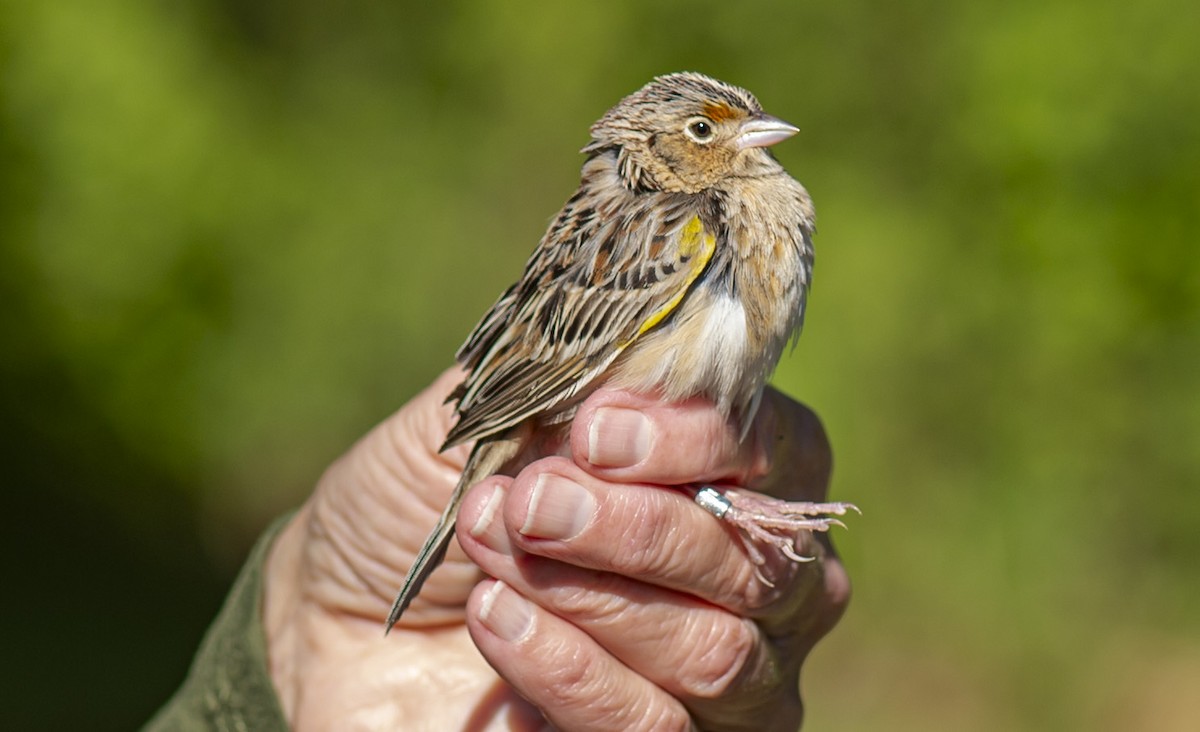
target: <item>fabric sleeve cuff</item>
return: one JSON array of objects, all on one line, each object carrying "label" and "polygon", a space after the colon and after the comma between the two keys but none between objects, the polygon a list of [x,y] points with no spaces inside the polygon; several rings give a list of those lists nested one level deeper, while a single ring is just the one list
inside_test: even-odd
[{"label": "fabric sleeve cuff", "polygon": [[266,640],[262,619],[262,602],[264,566],[272,543],[293,516],[294,511],[276,520],[256,543],[216,619],[207,631],[185,680],[174,696],[144,728],[145,732],[228,730],[254,730],[258,732],[284,732],[289,729],[269,674]]}]

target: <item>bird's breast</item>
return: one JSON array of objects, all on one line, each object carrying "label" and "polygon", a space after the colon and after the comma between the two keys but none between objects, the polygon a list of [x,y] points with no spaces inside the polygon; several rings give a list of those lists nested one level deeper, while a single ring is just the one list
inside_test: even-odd
[{"label": "bird's breast", "polygon": [[799,184],[792,183],[771,190],[743,191],[729,202],[721,228],[726,232],[706,270],[670,317],[634,341],[614,365],[609,377],[616,385],[641,391],[655,391],[671,401],[702,395],[735,416],[749,413],[788,341],[801,325],[812,260],[811,244],[807,235],[811,228],[811,205]]},{"label": "bird's breast", "polygon": [[639,391],[659,393],[670,402],[697,396],[709,398],[727,413],[739,413],[748,408],[770,373],[782,347],[759,348],[751,334],[745,306],[739,299],[701,286],[687,298],[676,313],[660,328],[645,334],[631,345],[614,366],[610,379],[614,385]]}]

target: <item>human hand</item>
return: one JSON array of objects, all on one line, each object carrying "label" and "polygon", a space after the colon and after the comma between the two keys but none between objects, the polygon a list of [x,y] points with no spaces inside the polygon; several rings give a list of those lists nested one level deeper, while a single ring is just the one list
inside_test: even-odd
[{"label": "human hand", "polygon": [[[808,651],[838,620],[849,595],[848,579],[830,549],[804,534],[798,549],[819,559],[803,566],[774,555],[764,570],[775,586],[760,583],[736,536],[681,492],[654,486],[702,482],[731,483],[790,499],[822,500],[830,469],[829,447],[814,414],[770,390],[745,443],[704,402],[664,405],[645,397],[602,389],[582,405],[571,431],[570,456],[539,459],[513,478],[490,478],[471,490],[460,514],[459,535],[467,554],[455,547],[386,641],[380,631],[393,592],[461,470],[465,451],[435,452],[453,417],[440,403],[461,374],[452,370],[360,442],[323,477],[315,493],[276,542],[268,564],[264,610],[273,679],[293,728],[540,728],[544,717],[561,729],[795,729],[800,723],[799,668]],[[615,423],[610,407],[627,407],[648,419],[649,440]],[[573,509],[564,501],[563,477],[578,482],[586,496]],[[642,458],[620,468],[621,447],[646,449]],[[468,556],[494,578],[486,581]]]}]

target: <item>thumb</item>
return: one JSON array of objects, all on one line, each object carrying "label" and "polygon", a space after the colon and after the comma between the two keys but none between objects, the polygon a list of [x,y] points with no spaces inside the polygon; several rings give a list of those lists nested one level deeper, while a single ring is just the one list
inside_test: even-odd
[{"label": "thumb", "polygon": [[[413,519],[420,520],[417,502],[439,513],[464,466],[469,451],[467,446],[459,446],[442,454],[440,449],[454,419],[453,408],[444,402],[463,377],[462,370],[456,367],[444,371],[433,382],[398,410],[375,427],[334,464],[320,481],[317,491],[342,504],[345,509],[361,512],[353,518],[368,520],[381,509],[386,513],[400,516],[416,514]],[[373,505],[366,505],[363,499],[369,500]]]},{"label": "thumb", "polygon": [[[340,588],[343,595],[347,586],[365,585],[366,593],[350,592],[351,596],[371,598],[371,608],[359,607],[352,609],[372,615],[378,602],[382,618],[415,555],[445,505],[466,461],[468,447],[457,447],[442,454],[438,451],[454,419],[453,409],[444,402],[463,376],[460,369],[454,368],[442,373],[433,383],[373,429],[327,470],[298,519],[303,521],[309,559],[306,567],[312,587]],[[464,602],[471,587],[439,587],[439,575],[434,575],[428,586],[431,595],[461,595]],[[448,556],[449,563],[468,561],[456,545]]]}]

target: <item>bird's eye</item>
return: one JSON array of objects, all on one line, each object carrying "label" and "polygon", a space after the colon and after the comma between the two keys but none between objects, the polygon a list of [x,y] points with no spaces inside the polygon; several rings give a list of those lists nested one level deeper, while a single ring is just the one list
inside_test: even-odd
[{"label": "bird's eye", "polygon": [[705,142],[712,136],[713,132],[711,123],[704,119],[698,119],[689,122],[686,128],[689,137],[698,142]]}]

